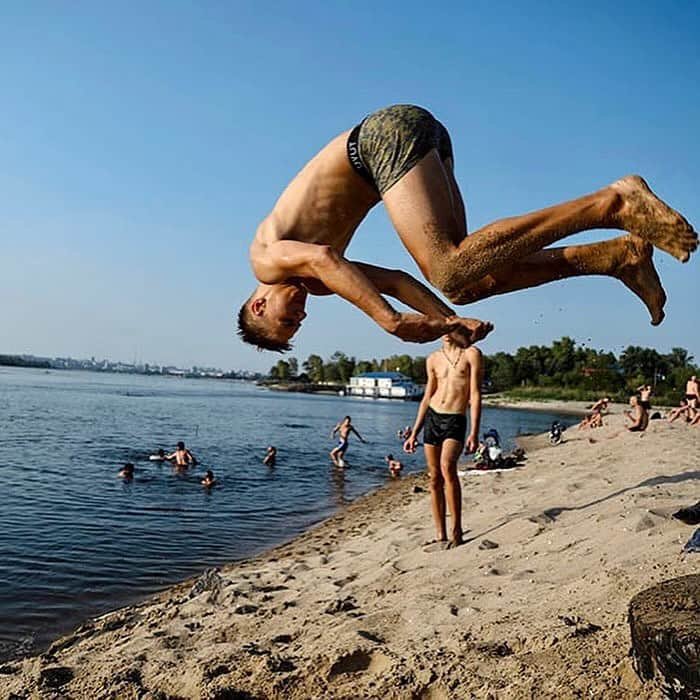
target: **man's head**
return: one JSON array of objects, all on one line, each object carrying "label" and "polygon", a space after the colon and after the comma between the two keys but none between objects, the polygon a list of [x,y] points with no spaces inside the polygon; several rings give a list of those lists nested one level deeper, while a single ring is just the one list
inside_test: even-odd
[{"label": "man's head", "polygon": [[637,396],[633,395],[631,395],[629,401],[629,405],[632,407],[636,407],[638,404],[638,400]]},{"label": "man's head", "polygon": [[306,315],[305,308],[307,292],[302,286],[291,283],[281,283],[273,285],[260,284],[240,309],[238,317],[238,333],[244,342],[252,344],[262,349],[284,352],[291,349],[290,340],[297,331]]},{"label": "man's head", "polygon": [[180,450],[184,450],[185,448],[185,444],[183,441],[179,441],[177,444],[177,449]]}]

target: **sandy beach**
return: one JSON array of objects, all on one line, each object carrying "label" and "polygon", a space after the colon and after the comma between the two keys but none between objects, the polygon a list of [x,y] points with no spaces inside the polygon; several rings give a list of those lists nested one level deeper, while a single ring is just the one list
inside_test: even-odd
[{"label": "sandy beach", "polygon": [[601,430],[568,429],[563,444],[551,448],[541,435],[524,439],[528,455],[525,466],[505,472],[468,475],[462,479],[466,544],[451,551],[427,552],[423,544],[433,536],[427,479],[424,475],[400,479],[356,502],[308,533],[257,558],[237,563],[167,590],[157,596],[89,622],[53,644],[45,654],[0,666],[0,698],[99,698],[161,700],[168,698],[238,699],[365,698],[441,700],[451,698],[657,698],[658,690],[640,683],[631,665],[627,606],[632,595],[662,580],[700,571],[700,554],[682,556],[681,549],[694,529],[671,518],[669,514],[700,499],[700,429],[655,419],[645,434],[626,433],[618,407]]}]

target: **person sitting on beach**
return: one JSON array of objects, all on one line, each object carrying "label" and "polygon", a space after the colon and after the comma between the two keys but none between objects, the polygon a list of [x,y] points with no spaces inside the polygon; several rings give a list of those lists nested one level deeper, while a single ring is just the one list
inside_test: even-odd
[{"label": "person sitting on beach", "polygon": [[[454,173],[454,156],[448,130],[428,111],[420,106],[400,104],[378,110],[334,138],[297,173],[257,229],[249,249],[250,263],[258,284],[239,310],[238,325],[240,338],[261,348],[282,352],[291,348],[290,341],[306,316],[307,296],[336,294],[364,312],[385,331],[405,341],[427,342],[451,333],[456,344],[465,346],[484,338],[494,327],[488,322],[458,317],[438,296],[408,273],[350,260],[345,255],[354,234],[371,209],[382,201],[399,238],[426,279],[456,306],[574,276],[605,275],[618,279],[645,303],[654,326],[662,322],[666,297],[652,259],[653,246],[685,262],[697,247],[697,234],[684,218],[656,196],[640,176],[628,176],[585,196],[540,210],[495,221],[468,235],[464,203]],[[621,230],[630,233],[608,241],[554,248],[547,247],[568,236],[593,229]],[[387,303],[386,296],[395,298],[419,313],[401,313]]]},{"label": "person sitting on beach", "polygon": [[204,478],[200,482],[204,487],[209,488],[213,487],[217,483],[212,470],[211,469],[206,471]]},{"label": "person sitting on beach", "polygon": [[591,413],[599,412],[601,413],[607,410],[610,401],[609,397],[604,397],[597,400],[590,408]]},{"label": "person sitting on beach", "polygon": [[633,432],[642,432],[646,430],[649,420],[649,415],[647,410],[642,406],[640,401],[636,395],[630,397],[629,403],[632,409],[631,411],[624,411],[625,416],[631,421],[630,425],[626,426],[628,431]]},{"label": "person sitting on beach", "polygon": [[266,453],[263,459],[263,464],[269,467],[274,467],[276,463],[276,456],[277,452],[276,447],[272,446],[268,446]]},{"label": "person sitting on beach", "polygon": [[182,441],[178,441],[176,449],[173,453],[166,455],[166,460],[173,460],[176,467],[185,468],[198,464],[197,460],[191,452],[185,447],[185,443]]},{"label": "person sitting on beach", "polygon": [[645,384],[637,388],[637,390],[640,394],[639,398],[640,404],[647,412],[651,409],[651,405],[650,398],[652,394],[652,388],[649,384]]},{"label": "person sitting on beach", "polygon": [[125,463],[123,467],[118,474],[118,476],[126,481],[132,480],[134,476],[134,465],[131,463]]},{"label": "person sitting on beach", "polygon": [[602,414],[600,411],[594,411],[583,418],[578,427],[579,430],[589,428],[596,428],[603,427],[603,423]]},{"label": "person sitting on beach", "polygon": [[667,416],[668,422],[672,423],[680,417],[683,416],[686,422],[691,422],[693,417],[693,410],[690,406],[687,398],[682,398],[679,403],[679,406],[670,410]]},{"label": "person sitting on beach", "polygon": [[393,454],[388,454],[384,458],[392,477],[396,477],[402,471],[403,467],[402,463],[398,460],[394,458]]},{"label": "person sitting on beach", "polygon": [[700,383],[697,379],[696,375],[694,375],[686,382],[686,398],[690,407],[695,410],[700,408]]},{"label": "person sitting on beach", "polygon": [[348,441],[351,431],[359,438],[361,442],[366,443],[364,439],[355,428],[352,424],[350,416],[345,416],[343,420],[336,424],[331,433],[331,438],[334,438],[335,434],[339,432],[339,444],[329,453],[332,461],[337,466],[341,467],[345,466],[344,461],[344,457],[349,445]]},{"label": "person sitting on beach", "polygon": [[[441,349],[432,353],[426,360],[427,383],[410,436],[404,444],[404,451],[414,453],[419,432],[423,429],[424,450],[430,476],[432,514],[436,530],[436,546],[459,546],[463,540],[461,509],[461,488],[457,471],[457,463],[464,447],[466,452],[474,452],[479,444],[478,440],[481,411],[482,354],[475,346],[465,349],[456,344],[449,335],[444,335]],[[452,517],[452,530],[449,545],[446,530],[446,500]],[[470,407],[470,429],[468,437],[466,411]]]}]

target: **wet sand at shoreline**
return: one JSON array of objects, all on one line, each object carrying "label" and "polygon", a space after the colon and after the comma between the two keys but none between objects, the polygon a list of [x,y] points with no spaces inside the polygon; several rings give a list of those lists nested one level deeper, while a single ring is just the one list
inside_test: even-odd
[{"label": "wet sand at shoreline", "polygon": [[[669,517],[673,511],[700,499],[700,428],[654,420],[644,435],[624,432],[622,416],[614,412],[601,430],[566,430],[564,444],[550,448],[542,436],[522,439],[529,456],[523,468],[462,478],[466,544],[452,551],[426,552],[422,544],[433,537],[427,477],[401,478],[353,503],[311,531],[262,555],[176,586],[140,604],[124,608],[87,623],[52,645],[47,654],[0,666],[0,697],[77,698],[220,698],[425,698],[566,698],[570,697],[655,698],[659,693],[639,683],[629,660],[628,602],[635,593],[657,582],[700,570],[700,555],[681,556],[680,549],[694,530]],[[498,546],[484,549],[485,539]]]}]

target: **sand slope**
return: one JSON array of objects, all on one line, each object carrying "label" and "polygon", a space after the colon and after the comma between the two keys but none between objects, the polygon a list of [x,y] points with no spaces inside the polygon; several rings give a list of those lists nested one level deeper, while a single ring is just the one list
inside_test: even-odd
[{"label": "sand slope", "polygon": [[[546,441],[533,437],[526,467],[512,472],[463,478],[464,518],[468,543],[455,550],[427,554],[421,544],[433,537],[426,478],[402,479],[352,505],[311,532],[259,558],[169,590],[143,604],[115,612],[88,624],[54,644],[48,654],[0,667],[0,697],[157,699],[174,698],[386,698],[639,698],[657,698],[655,689],[640,686],[629,661],[628,602],[634,593],[660,580],[700,571],[700,555],[681,556],[680,549],[694,529],[668,517],[677,507],[700,500],[700,429],[653,420],[646,435],[621,433],[622,417],[615,414],[604,429],[582,432],[570,429],[562,446],[534,448]],[[499,545],[494,549],[479,548],[485,538]]]}]

